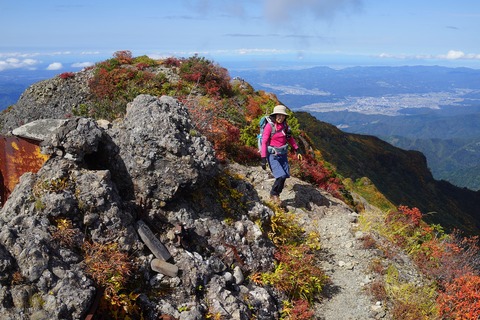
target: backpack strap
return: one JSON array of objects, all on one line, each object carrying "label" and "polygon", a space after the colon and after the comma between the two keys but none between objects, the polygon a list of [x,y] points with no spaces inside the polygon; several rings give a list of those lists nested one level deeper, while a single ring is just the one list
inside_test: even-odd
[{"label": "backpack strap", "polygon": [[270,117],[271,116],[267,116],[266,119],[267,121],[270,125],[272,129],[271,131],[270,138],[276,133],[276,128],[275,124]]}]

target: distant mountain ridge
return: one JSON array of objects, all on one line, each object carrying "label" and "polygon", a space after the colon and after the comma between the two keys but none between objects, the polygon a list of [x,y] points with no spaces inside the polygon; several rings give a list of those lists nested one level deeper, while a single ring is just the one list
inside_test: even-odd
[{"label": "distant mountain ridge", "polygon": [[[480,156],[476,147],[480,140],[480,70],[465,68],[452,68],[433,66],[404,66],[402,67],[355,67],[337,70],[326,67],[311,68],[302,70],[256,71],[241,72],[237,75],[244,77],[257,89],[267,89],[277,94],[282,101],[296,110],[306,111],[323,121],[333,124],[347,132],[374,135],[399,147],[420,151],[426,155],[430,167],[436,179],[444,179],[458,186],[476,190],[480,189],[480,175],[477,169],[480,164]],[[382,97],[386,97],[386,104],[382,106]],[[311,94],[316,91],[323,94]],[[386,116],[390,113],[396,116]]]},{"label": "distant mountain ridge", "polygon": [[476,138],[466,139],[439,139],[431,138],[417,139],[394,136],[381,137],[386,141],[403,149],[410,150],[418,150],[425,154],[428,160],[428,165],[436,179],[449,181],[458,186],[465,186],[472,190],[480,190],[480,164],[478,164],[480,157],[480,139]]},{"label": "distant mountain ridge", "polygon": [[[417,66],[387,67],[379,66],[377,67],[351,67],[343,69],[335,69],[327,67],[316,67],[303,69],[277,70],[259,70],[235,71],[231,74],[241,77],[248,81],[256,89],[265,89],[264,84],[269,84],[269,90],[281,97],[282,100],[294,109],[310,104],[312,100],[317,101],[335,100],[350,96],[369,96],[376,97],[392,94],[424,93],[446,91],[450,91],[460,88],[474,90],[480,90],[480,70],[465,68],[451,68],[435,66]],[[274,86],[296,86],[310,90],[317,89],[331,95],[312,95],[304,94],[300,96],[280,90],[276,90]],[[479,98],[477,93],[473,98]]]},{"label": "distant mountain ridge", "polygon": [[418,207],[422,212],[429,213],[425,218],[432,223],[439,223],[448,228],[457,228],[461,226],[475,234],[480,227],[480,215],[478,211],[480,204],[480,191],[475,192],[467,189],[456,187],[445,181],[435,180],[428,168],[425,156],[420,152],[403,150],[373,136],[354,134],[344,132],[332,125],[318,120],[313,116],[305,112],[296,112],[295,114],[304,129],[312,139],[316,147],[322,151],[322,156],[329,162],[335,165],[339,173],[354,180],[367,176],[384,196],[396,205],[408,205]]}]

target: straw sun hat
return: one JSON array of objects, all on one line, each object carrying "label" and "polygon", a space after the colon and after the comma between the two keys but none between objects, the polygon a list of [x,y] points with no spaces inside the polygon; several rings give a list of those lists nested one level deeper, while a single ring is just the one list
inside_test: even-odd
[{"label": "straw sun hat", "polygon": [[276,107],[275,105],[273,112],[272,111],[271,115],[281,114],[287,116],[288,116],[287,112],[287,108],[283,105],[277,105]]}]

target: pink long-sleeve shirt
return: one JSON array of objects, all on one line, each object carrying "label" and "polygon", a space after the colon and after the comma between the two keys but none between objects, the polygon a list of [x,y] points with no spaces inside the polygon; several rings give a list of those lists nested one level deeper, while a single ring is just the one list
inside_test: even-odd
[{"label": "pink long-sleeve shirt", "polygon": [[272,126],[269,124],[266,125],[263,132],[262,138],[261,157],[267,157],[268,153],[268,146],[277,147],[281,147],[288,143],[291,145],[294,150],[298,149],[295,139],[291,136],[287,139],[286,134],[282,131],[286,123],[284,122],[280,124],[275,122],[274,124],[276,129],[275,133],[271,138],[270,136],[272,132]]}]

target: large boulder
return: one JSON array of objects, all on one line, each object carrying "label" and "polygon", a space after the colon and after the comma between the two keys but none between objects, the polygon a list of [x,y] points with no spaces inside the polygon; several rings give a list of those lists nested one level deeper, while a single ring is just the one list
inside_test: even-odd
[{"label": "large boulder", "polygon": [[[129,198],[133,196],[137,199],[155,199],[161,202],[166,202],[173,198],[177,191],[183,187],[194,187],[198,182],[210,179],[216,172],[215,154],[212,146],[205,137],[196,132],[190,120],[187,109],[174,98],[165,96],[159,98],[147,95],[140,95],[127,106],[127,112],[124,120],[114,123],[109,133],[119,149],[118,157],[112,159],[117,168],[124,168],[133,182],[134,194],[121,193],[123,196]],[[122,190],[128,190],[128,185],[120,185]]]}]

